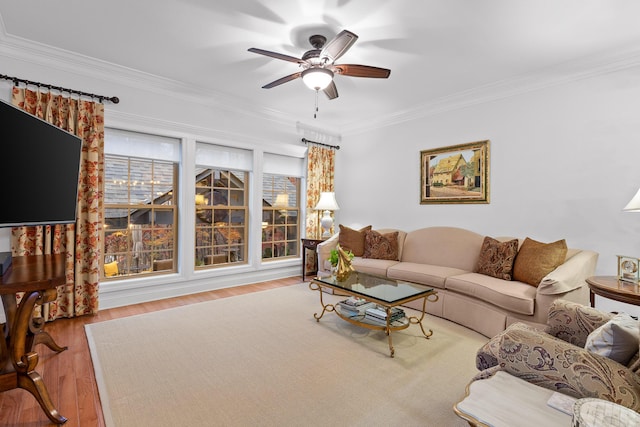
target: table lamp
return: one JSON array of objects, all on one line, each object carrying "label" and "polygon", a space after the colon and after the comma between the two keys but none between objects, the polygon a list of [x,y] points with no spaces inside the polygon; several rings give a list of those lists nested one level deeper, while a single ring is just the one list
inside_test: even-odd
[{"label": "table lamp", "polygon": [[340,209],[336,201],[334,192],[321,192],[320,198],[317,204],[314,209],[318,211],[323,211],[323,215],[320,222],[323,232],[321,238],[327,238],[331,237],[330,230],[333,224],[333,219],[331,216],[331,211],[339,210]]}]

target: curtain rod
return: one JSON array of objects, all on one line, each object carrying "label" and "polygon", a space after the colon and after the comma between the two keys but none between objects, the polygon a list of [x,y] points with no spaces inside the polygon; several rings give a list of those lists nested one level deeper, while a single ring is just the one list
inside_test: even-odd
[{"label": "curtain rod", "polygon": [[340,146],[335,145],[331,145],[318,142],[306,139],[307,138],[302,138],[302,140],[301,141],[306,144],[308,143],[312,143],[318,145],[327,147],[337,150],[341,149],[340,148]]},{"label": "curtain rod", "polygon": [[115,97],[109,97],[86,92],[81,91],[43,83],[0,74],[0,79],[12,80],[17,87],[20,82],[24,83],[28,85],[34,85],[40,88],[44,87],[44,88],[56,90],[63,92],[73,93],[75,94],[87,96],[93,98],[97,98],[101,102],[105,100],[109,101],[115,104],[119,104],[119,98],[114,96]]}]

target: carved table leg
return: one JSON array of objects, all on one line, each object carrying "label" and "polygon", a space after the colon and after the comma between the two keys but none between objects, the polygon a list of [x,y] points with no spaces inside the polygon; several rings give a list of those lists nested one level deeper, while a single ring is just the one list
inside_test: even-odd
[{"label": "carved table leg", "polygon": [[[59,353],[67,349],[67,346],[63,347],[58,345],[50,335],[44,329],[45,320],[41,317],[33,317],[30,322],[29,327],[29,331],[26,351],[32,351],[37,344],[43,344],[53,351]],[[37,302],[38,304],[42,304],[54,301],[57,297],[57,293],[56,289],[48,289],[44,291],[42,298],[42,302]]]},{"label": "carved table leg", "polygon": [[[27,373],[18,373],[18,387],[26,390],[34,396],[47,416],[53,423],[60,424],[64,424],[67,420],[67,418],[61,415],[55,407],[40,374],[34,370],[30,369]],[[33,369],[37,363],[37,354],[32,352],[27,355],[23,358],[28,360],[32,358],[36,359],[32,362],[27,362],[27,365],[33,365]]]},{"label": "carved table leg", "polygon": [[37,303],[41,303],[43,298],[43,292],[39,291],[33,291],[25,294],[21,302],[17,307],[17,311],[15,317],[15,322],[11,327],[9,349],[11,356],[13,365],[17,374],[18,387],[26,390],[34,396],[50,420],[57,424],[62,424],[68,420],[59,414],[52,401],[40,374],[35,371],[38,361],[38,354],[27,349],[29,329],[34,307]]}]

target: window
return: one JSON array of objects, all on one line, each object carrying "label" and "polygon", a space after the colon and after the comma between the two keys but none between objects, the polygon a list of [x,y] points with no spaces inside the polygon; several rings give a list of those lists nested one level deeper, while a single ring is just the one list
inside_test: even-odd
[{"label": "window", "polygon": [[197,268],[247,262],[247,219],[248,215],[247,202],[247,173],[235,171],[216,169],[198,169],[196,179],[196,194],[195,198],[196,208],[196,251],[195,260]]},{"label": "window", "polygon": [[299,206],[300,192],[300,178],[269,174],[263,174],[263,202],[262,225],[262,260],[299,256],[299,245],[300,239],[299,226],[300,210]]},{"label": "window", "polygon": [[[143,275],[161,271],[176,272],[177,228],[177,208],[175,202],[177,196],[178,162],[161,158],[177,158],[179,151],[179,144],[177,140],[156,136],[110,129],[105,129],[105,154],[104,231],[103,247],[104,261],[104,277],[108,279]],[[134,154],[149,156],[150,158],[135,158]]]},{"label": "window", "polygon": [[304,159],[269,153],[264,153],[263,170],[262,250],[262,259],[266,261],[291,257],[299,257],[300,243],[300,192],[301,182],[305,172]]},{"label": "window", "polygon": [[227,266],[237,264],[246,264],[248,260],[248,200],[249,173],[252,169],[253,153],[247,150],[212,144],[197,142],[196,148],[195,207],[195,268],[200,270]]}]

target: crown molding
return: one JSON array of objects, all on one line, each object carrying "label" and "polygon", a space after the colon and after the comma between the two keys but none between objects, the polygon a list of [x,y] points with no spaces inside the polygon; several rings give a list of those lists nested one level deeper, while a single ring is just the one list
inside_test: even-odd
[{"label": "crown molding", "polygon": [[574,61],[567,62],[516,77],[480,86],[431,101],[418,106],[413,106],[390,115],[356,123],[351,126],[347,125],[341,129],[343,135],[352,135],[387,127],[477,105],[517,96],[532,92],[612,73],[631,68],[640,67],[640,48],[584,58]]},{"label": "crown molding", "polygon": [[[0,14],[0,54],[39,66],[50,67],[64,72],[149,91],[164,96],[212,108],[253,119],[257,119],[279,126],[292,127],[292,117],[287,113],[256,104],[247,100],[223,93],[132,69],[8,34]],[[510,79],[495,82],[443,97],[384,116],[378,116],[369,120],[361,120],[344,125],[337,129],[337,134],[344,136],[358,134],[481,104],[516,96],[626,69],[640,66],[640,48],[584,58],[539,70]]]},{"label": "crown molding", "polygon": [[264,107],[257,106],[253,103],[227,94],[155,75],[115,64],[48,45],[21,38],[7,33],[0,14],[0,54],[39,66],[49,67],[67,73],[88,77],[106,82],[141,89],[164,96],[236,114],[250,118],[264,120],[280,125],[292,125],[290,116],[282,112]]}]

